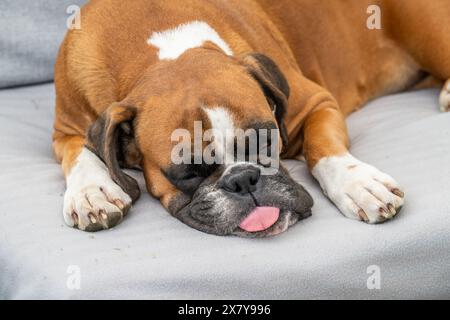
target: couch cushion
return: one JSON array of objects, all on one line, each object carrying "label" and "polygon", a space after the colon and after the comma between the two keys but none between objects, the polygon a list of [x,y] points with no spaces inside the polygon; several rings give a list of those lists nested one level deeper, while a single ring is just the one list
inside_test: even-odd
[{"label": "couch cushion", "polygon": [[71,15],[66,11],[70,6],[83,4],[87,0],[42,0],[38,1],[20,0],[1,0],[0,5],[0,87],[5,87],[53,80],[53,67],[58,48],[67,29],[66,21]]},{"label": "couch cushion", "polygon": [[[301,161],[285,161],[295,179],[305,185],[315,199],[313,215],[279,236],[265,239],[248,239],[207,235],[186,226],[165,212],[157,201],[144,192],[125,220],[113,229],[92,234],[65,227],[62,216],[64,181],[61,169],[52,156],[51,141],[53,108],[53,86],[46,85],[27,88],[0,91],[0,249],[0,298],[182,298],[261,298],[450,298],[450,196],[450,113],[439,114],[436,89],[390,96],[375,101],[350,117],[348,121],[353,142],[352,153],[393,176],[405,187],[406,204],[395,220],[379,225],[369,225],[344,218],[323,195]],[[381,289],[368,290],[367,282],[373,271],[380,272]],[[142,174],[132,173],[140,182],[144,191]],[[80,274],[79,290],[75,277]]]}]

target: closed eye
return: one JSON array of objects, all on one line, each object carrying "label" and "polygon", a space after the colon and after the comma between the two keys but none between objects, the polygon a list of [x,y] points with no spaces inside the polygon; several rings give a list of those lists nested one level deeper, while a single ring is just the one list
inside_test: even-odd
[{"label": "closed eye", "polygon": [[178,179],[183,180],[188,180],[199,177],[197,173],[193,172],[190,172],[188,173],[184,176]]},{"label": "closed eye", "polygon": [[175,165],[170,168],[166,170],[161,170],[164,174],[172,184],[180,190],[187,194],[192,194],[207,177],[214,172],[218,165],[207,165],[203,164],[199,165],[195,164],[181,164],[179,165]]}]

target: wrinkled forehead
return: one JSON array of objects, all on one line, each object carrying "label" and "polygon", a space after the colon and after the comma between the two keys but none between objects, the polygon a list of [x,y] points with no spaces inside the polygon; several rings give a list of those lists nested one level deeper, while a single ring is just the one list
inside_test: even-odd
[{"label": "wrinkled forehead", "polygon": [[238,134],[242,131],[249,131],[253,130],[258,131],[265,131],[277,128],[276,122],[269,106],[265,105],[261,108],[251,105],[241,108],[242,109],[218,105],[204,105],[200,107],[203,114],[204,129],[213,131],[213,132],[224,136],[232,134]]},{"label": "wrinkled forehead", "polygon": [[239,129],[248,129],[252,128],[257,129],[271,129],[270,123],[276,127],[274,117],[269,106],[265,104],[261,107],[250,104],[251,105],[236,108],[232,106],[214,105],[201,105],[201,111],[203,114],[203,120],[205,123],[207,129],[213,129],[222,132]]},{"label": "wrinkled forehead", "polygon": [[278,128],[274,118],[268,106],[266,112],[260,112],[256,109],[253,109],[253,115],[241,114],[240,110],[235,110],[221,106],[203,106],[202,109],[206,116],[208,125],[203,133],[204,140],[211,141],[215,149],[215,152],[219,152],[219,156],[226,157],[225,164],[230,161],[232,162],[236,160],[236,152],[253,153],[258,153],[262,147],[274,144],[281,146],[281,140]]},{"label": "wrinkled forehead", "polygon": [[[258,115],[251,117],[243,117],[229,108],[222,106],[201,106],[203,120],[194,120],[190,130],[183,128],[177,129],[172,136],[172,149],[170,153],[171,157],[169,164],[163,169],[167,176],[186,177],[186,172],[190,172],[195,168],[198,176],[207,177],[207,172],[211,173],[217,169],[225,170],[230,167],[237,165],[255,165],[265,170],[261,174],[273,174],[278,167],[279,154],[281,147],[280,133],[275,121],[271,116],[265,117]],[[188,174],[189,179],[192,176]]]}]

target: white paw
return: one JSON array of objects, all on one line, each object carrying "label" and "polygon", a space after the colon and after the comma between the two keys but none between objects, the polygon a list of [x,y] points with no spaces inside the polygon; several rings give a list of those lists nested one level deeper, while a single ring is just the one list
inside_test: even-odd
[{"label": "white paw", "polygon": [[440,109],[442,112],[446,112],[450,111],[450,80],[448,80],[445,84],[440,94],[439,101],[440,105]]},{"label": "white paw", "polygon": [[65,222],[70,226],[75,227],[85,231],[96,231],[113,227],[122,221],[128,210],[131,206],[132,200],[111,178],[105,165],[97,156],[87,149],[84,149],[77,158],[76,163],[67,178],[67,189],[64,198],[64,205],[63,214]]},{"label": "white paw", "polygon": [[362,220],[368,223],[379,223],[393,218],[400,210],[404,202],[404,193],[394,179],[388,175],[383,173],[374,167],[360,161],[349,154],[342,156],[334,156],[321,159],[313,169],[312,173],[319,182],[324,192],[346,217]]}]

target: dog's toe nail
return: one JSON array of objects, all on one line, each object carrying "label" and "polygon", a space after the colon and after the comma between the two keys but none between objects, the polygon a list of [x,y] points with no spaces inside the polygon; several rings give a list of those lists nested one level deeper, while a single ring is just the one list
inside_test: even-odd
[{"label": "dog's toe nail", "polygon": [[403,192],[397,188],[394,188],[391,192],[401,198],[405,197],[404,196],[404,192]]},{"label": "dog's toe nail", "polygon": [[108,217],[104,211],[105,210],[100,210],[99,214],[101,218],[101,219],[106,220],[107,220]]},{"label": "dog's toe nail", "polygon": [[119,209],[122,210],[126,207],[125,206],[121,200],[115,200],[114,202]]},{"label": "dog's toe nail", "polygon": [[89,213],[88,218],[89,216],[89,220],[92,221],[90,222],[94,224],[97,223],[97,220],[94,214],[93,213]]},{"label": "dog's toe nail", "polygon": [[365,211],[361,209],[358,211],[358,215],[361,219],[362,220],[366,222],[369,221],[369,220],[365,212],[363,212]]},{"label": "dog's toe nail", "polygon": [[390,213],[393,215],[396,213],[395,207],[391,204],[389,204],[391,203],[387,204],[387,207]]},{"label": "dog's toe nail", "polygon": [[379,212],[384,218],[388,219],[390,218],[390,214],[387,212],[385,208],[381,207],[380,207],[378,211],[379,211]]},{"label": "dog's toe nail", "polygon": [[78,223],[78,217],[77,213],[73,212],[72,212],[71,216],[73,221],[74,221],[74,224],[77,225]]}]

